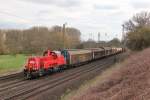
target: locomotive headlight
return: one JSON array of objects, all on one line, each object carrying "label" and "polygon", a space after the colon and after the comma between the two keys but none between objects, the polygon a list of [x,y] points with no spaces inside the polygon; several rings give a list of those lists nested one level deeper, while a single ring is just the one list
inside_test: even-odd
[{"label": "locomotive headlight", "polygon": [[31,68],[35,67],[36,63],[35,61],[31,60],[29,62],[29,67]]},{"label": "locomotive headlight", "polygon": [[35,64],[35,61],[30,61],[29,64]]},{"label": "locomotive headlight", "polygon": [[29,67],[34,70],[38,69],[36,67],[36,61],[32,60],[30,61],[29,62]]}]

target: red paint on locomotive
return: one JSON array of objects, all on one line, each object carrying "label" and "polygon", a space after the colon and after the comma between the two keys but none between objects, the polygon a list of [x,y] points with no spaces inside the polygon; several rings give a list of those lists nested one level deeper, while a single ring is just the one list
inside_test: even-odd
[{"label": "red paint on locomotive", "polygon": [[31,72],[39,71],[41,68],[45,70],[47,70],[51,68],[59,67],[66,64],[66,62],[64,56],[57,54],[56,53],[49,50],[48,50],[46,51],[45,51],[42,57],[32,57],[28,58],[27,62],[25,66],[25,70]]}]

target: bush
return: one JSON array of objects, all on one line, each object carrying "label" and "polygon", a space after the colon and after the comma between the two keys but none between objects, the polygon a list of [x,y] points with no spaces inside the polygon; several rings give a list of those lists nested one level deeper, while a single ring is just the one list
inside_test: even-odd
[{"label": "bush", "polygon": [[150,46],[150,28],[148,28],[142,27],[144,28],[137,29],[137,30],[133,32],[129,32],[127,35],[127,40],[128,38],[127,45],[128,47],[133,50],[141,50]]}]

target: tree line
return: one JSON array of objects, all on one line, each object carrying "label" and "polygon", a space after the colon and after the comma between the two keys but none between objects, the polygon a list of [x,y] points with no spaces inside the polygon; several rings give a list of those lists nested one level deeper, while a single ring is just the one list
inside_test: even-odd
[{"label": "tree line", "polygon": [[0,30],[0,54],[7,54],[27,53],[28,54],[33,53],[38,53],[42,52],[46,49],[52,49],[50,50],[58,49],[62,49],[64,46],[64,42],[65,44],[65,48],[76,48],[80,43],[81,42],[80,37],[81,33],[78,29],[69,27],[65,29],[65,33],[67,33],[63,36],[66,38],[63,38],[62,26],[54,26],[50,28],[44,27],[33,27],[29,29],[20,30],[16,29],[6,30]]},{"label": "tree line", "polygon": [[125,30],[126,36],[125,34],[124,39],[123,41],[126,46],[132,50],[141,50],[150,46],[150,12],[146,12],[144,11],[139,13],[138,13],[133,16],[133,17],[123,24],[123,26]]}]

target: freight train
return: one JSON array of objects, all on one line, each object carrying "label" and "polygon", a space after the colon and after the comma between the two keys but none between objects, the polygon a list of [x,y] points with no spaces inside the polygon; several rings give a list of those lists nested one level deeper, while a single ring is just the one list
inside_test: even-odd
[{"label": "freight train", "polygon": [[39,56],[31,57],[28,58],[26,63],[25,66],[24,70],[24,74],[27,79],[31,79],[35,76],[34,75],[42,76],[47,72],[53,71],[56,70],[70,67],[74,66],[78,66],[82,64],[105,57],[119,53],[123,52],[126,50],[123,48],[116,48],[106,47],[102,47],[100,48],[96,48],[78,49],[66,49],[57,51],[53,51],[47,50],[43,53],[43,56]]}]

